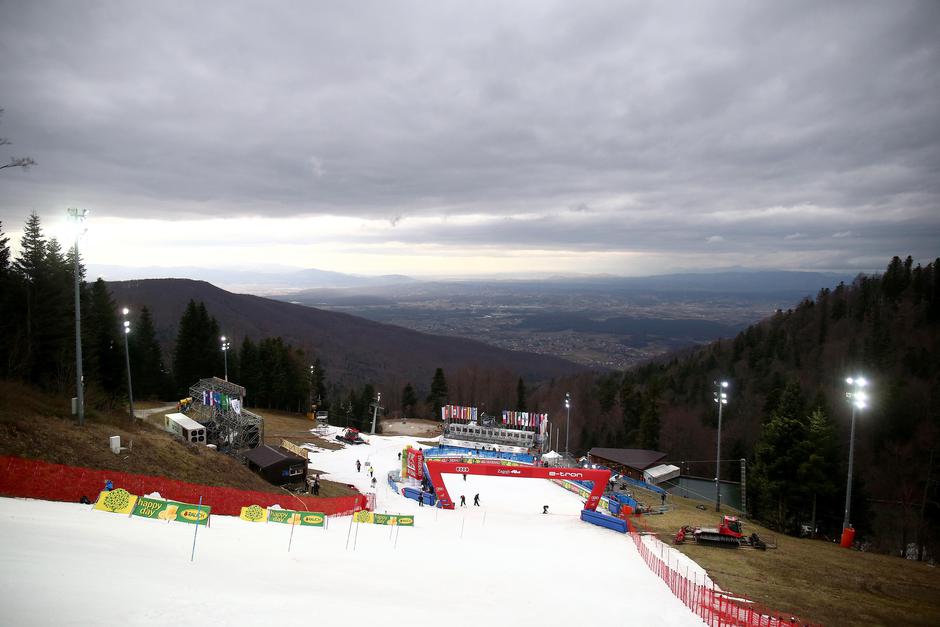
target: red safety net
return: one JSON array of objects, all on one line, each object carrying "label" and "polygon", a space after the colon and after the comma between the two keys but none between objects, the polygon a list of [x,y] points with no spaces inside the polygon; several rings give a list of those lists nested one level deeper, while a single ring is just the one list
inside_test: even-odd
[{"label": "red safety net", "polygon": [[[752,601],[746,597],[717,589],[712,585],[707,585],[678,571],[670,565],[665,557],[670,548],[653,536],[645,536],[635,533],[630,533],[637,550],[649,568],[663,580],[677,598],[705,622],[712,627],[734,626],[773,627],[791,627],[795,625],[814,625],[791,614],[770,610]],[[652,548],[647,542],[652,543],[656,548]]]},{"label": "red safety net", "polygon": [[123,488],[136,495],[158,492],[163,498],[188,503],[198,503],[201,496],[203,504],[211,506],[213,515],[239,515],[242,507],[256,504],[266,508],[276,504],[285,509],[320,512],[330,515],[347,515],[360,510],[374,508],[374,500],[370,502],[365,495],[341,497],[322,497],[298,496],[286,491],[282,494],[196,484],[160,477],[134,474],[110,470],[101,470],[70,466],[8,456],[0,456],[0,495],[48,500],[78,502],[83,495],[94,501],[109,479],[115,488]]}]

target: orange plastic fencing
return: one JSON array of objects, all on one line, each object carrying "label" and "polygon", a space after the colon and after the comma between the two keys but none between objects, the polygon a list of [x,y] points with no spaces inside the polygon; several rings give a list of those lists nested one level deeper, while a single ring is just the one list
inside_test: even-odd
[{"label": "orange plastic fencing", "polygon": [[266,508],[276,504],[285,509],[322,512],[331,515],[345,515],[364,509],[374,509],[374,500],[370,502],[365,495],[326,498],[295,495],[286,491],[282,494],[194,484],[161,477],[134,474],[118,471],[90,469],[0,455],[0,495],[48,500],[78,502],[83,495],[93,501],[104,487],[107,480],[111,480],[115,488],[124,488],[133,494],[142,495],[158,491],[163,498],[189,503],[198,503],[201,496],[204,504],[211,506],[213,515],[239,515],[242,507],[256,504]]},{"label": "orange plastic fencing", "polygon": [[791,614],[773,611],[751,601],[745,596],[732,594],[689,578],[688,571],[684,574],[671,567],[665,557],[670,548],[653,536],[647,536],[657,548],[651,548],[644,540],[642,534],[630,533],[637,550],[649,568],[663,580],[678,599],[705,622],[712,627],[734,626],[759,627],[791,627],[795,625],[813,625]]}]

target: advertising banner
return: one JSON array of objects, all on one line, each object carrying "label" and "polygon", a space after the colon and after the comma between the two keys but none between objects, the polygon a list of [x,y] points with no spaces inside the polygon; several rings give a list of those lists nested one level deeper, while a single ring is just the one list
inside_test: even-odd
[{"label": "advertising banner", "polygon": [[126,514],[132,513],[138,497],[121,488],[113,490],[101,492],[94,506],[94,509],[115,513]]},{"label": "advertising banner", "polygon": [[409,448],[407,451],[407,476],[420,481],[423,477],[423,452],[419,449],[413,449]]},{"label": "advertising banner", "polygon": [[408,469],[408,453],[411,448],[411,445],[405,447],[402,451],[401,458],[401,462],[402,466],[400,476],[404,480],[408,475],[407,471]]},{"label": "advertising banner", "polygon": [[166,514],[168,502],[164,500],[145,497],[140,497],[135,506],[132,515],[146,518],[166,520],[175,518],[175,514],[171,517]]},{"label": "advertising banner", "polygon": [[325,527],[326,514],[317,512],[299,512],[300,526],[308,526]]},{"label": "advertising banner", "polygon": [[274,509],[268,509],[268,522],[287,524],[298,524],[300,521],[300,513],[292,510]]},{"label": "advertising banner", "polygon": [[207,525],[209,521],[211,511],[211,507],[206,505],[191,504],[173,501],[167,501],[166,515],[173,511],[175,514],[173,521],[185,523],[203,525]]},{"label": "advertising banner", "polygon": [[373,513],[369,511],[365,510],[358,511],[354,515],[354,521],[358,523],[373,523]]},{"label": "advertising banner", "polygon": [[250,522],[266,522],[268,510],[258,505],[252,505],[250,506],[241,508],[241,512],[239,517],[243,520]]},{"label": "advertising banner", "polygon": [[[371,512],[360,512],[356,514],[357,522],[366,522],[378,525],[401,526],[414,526],[414,516],[410,515],[390,514],[383,514]],[[368,516],[359,516],[362,514],[368,514]]]}]

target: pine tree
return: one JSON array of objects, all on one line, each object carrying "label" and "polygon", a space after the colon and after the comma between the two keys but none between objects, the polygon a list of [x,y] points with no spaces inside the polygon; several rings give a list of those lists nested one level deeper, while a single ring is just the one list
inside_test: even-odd
[{"label": "pine tree", "polygon": [[527,411],[526,400],[526,387],[522,378],[523,377],[519,377],[517,384],[517,389],[516,410],[522,412]]},{"label": "pine tree", "polygon": [[402,393],[402,398],[401,403],[403,415],[413,414],[418,401],[415,390],[410,382],[404,386]]},{"label": "pine tree", "polygon": [[129,337],[130,358],[135,396],[142,399],[155,399],[167,393],[168,376],[159,344],[156,337],[156,332],[152,315],[147,307],[142,307],[139,315],[132,325],[132,331]]},{"label": "pine tree", "polygon": [[441,408],[447,400],[448,396],[448,389],[444,373],[442,368],[437,368],[433,377],[430,388],[430,393],[427,399],[432,408],[432,416],[439,418],[441,414]]},{"label": "pine tree", "polygon": [[100,278],[92,285],[90,297],[90,306],[85,319],[89,342],[85,352],[87,356],[86,380],[91,384],[96,384],[103,392],[109,403],[126,390],[123,338],[120,337],[121,329],[116,312],[115,306],[105,282]]}]

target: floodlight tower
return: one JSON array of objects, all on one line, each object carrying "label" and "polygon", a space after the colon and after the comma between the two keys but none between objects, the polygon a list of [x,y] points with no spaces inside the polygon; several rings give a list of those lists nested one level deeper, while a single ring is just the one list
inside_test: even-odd
[{"label": "floodlight tower", "polygon": [[84,400],[82,354],[81,333],[80,294],[80,285],[79,240],[81,236],[87,229],[82,226],[89,213],[87,209],[68,208],[68,214],[75,223],[74,262],[74,282],[75,316],[76,369],[76,411],[80,427],[84,422]]},{"label": "floodlight tower", "polygon": [[714,381],[716,388],[714,395],[714,400],[718,406],[717,452],[716,455],[716,475],[715,479],[716,485],[716,512],[720,512],[720,473],[721,441],[722,413],[723,406],[727,404],[728,400],[727,394],[724,390],[730,385],[727,381]]},{"label": "floodlight tower", "polygon": [[129,358],[129,347],[128,336],[130,332],[130,321],[126,318],[130,310],[125,306],[122,311],[124,317],[123,326],[125,349],[128,382],[129,404],[129,413],[132,424],[135,417],[134,410],[131,371],[131,368]]},{"label": "floodlight tower", "polygon": [[371,434],[374,435],[376,426],[377,413],[379,409],[381,398],[381,392],[379,392],[375,400],[373,416],[371,431]]},{"label": "floodlight tower", "polygon": [[854,443],[856,412],[857,409],[863,409],[867,406],[869,398],[864,389],[868,384],[867,380],[862,377],[850,377],[845,380],[848,385],[852,386],[852,392],[846,392],[846,397],[850,400],[852,409],[851,418],[850,443],[848,469],[845,507],[843,529],[850,528],[850,512],[853,468],[854,454]]},{"label": "floodlight tower", "polygon": [[225,381],[228,381],[227,360],[227,352],[230,347],[230,343],[225,336],[221,336],[221,349],[223,353],[224,359],[224,365]]},{"label": "floodlight tower", "polygon": [[565,453],[566,461],[569,454],[569,442],[570,420],[570,416],[571,400],[570,393],[566,392],[565,397],[565,404],[567,416],[566,419],[566,442]]}]

